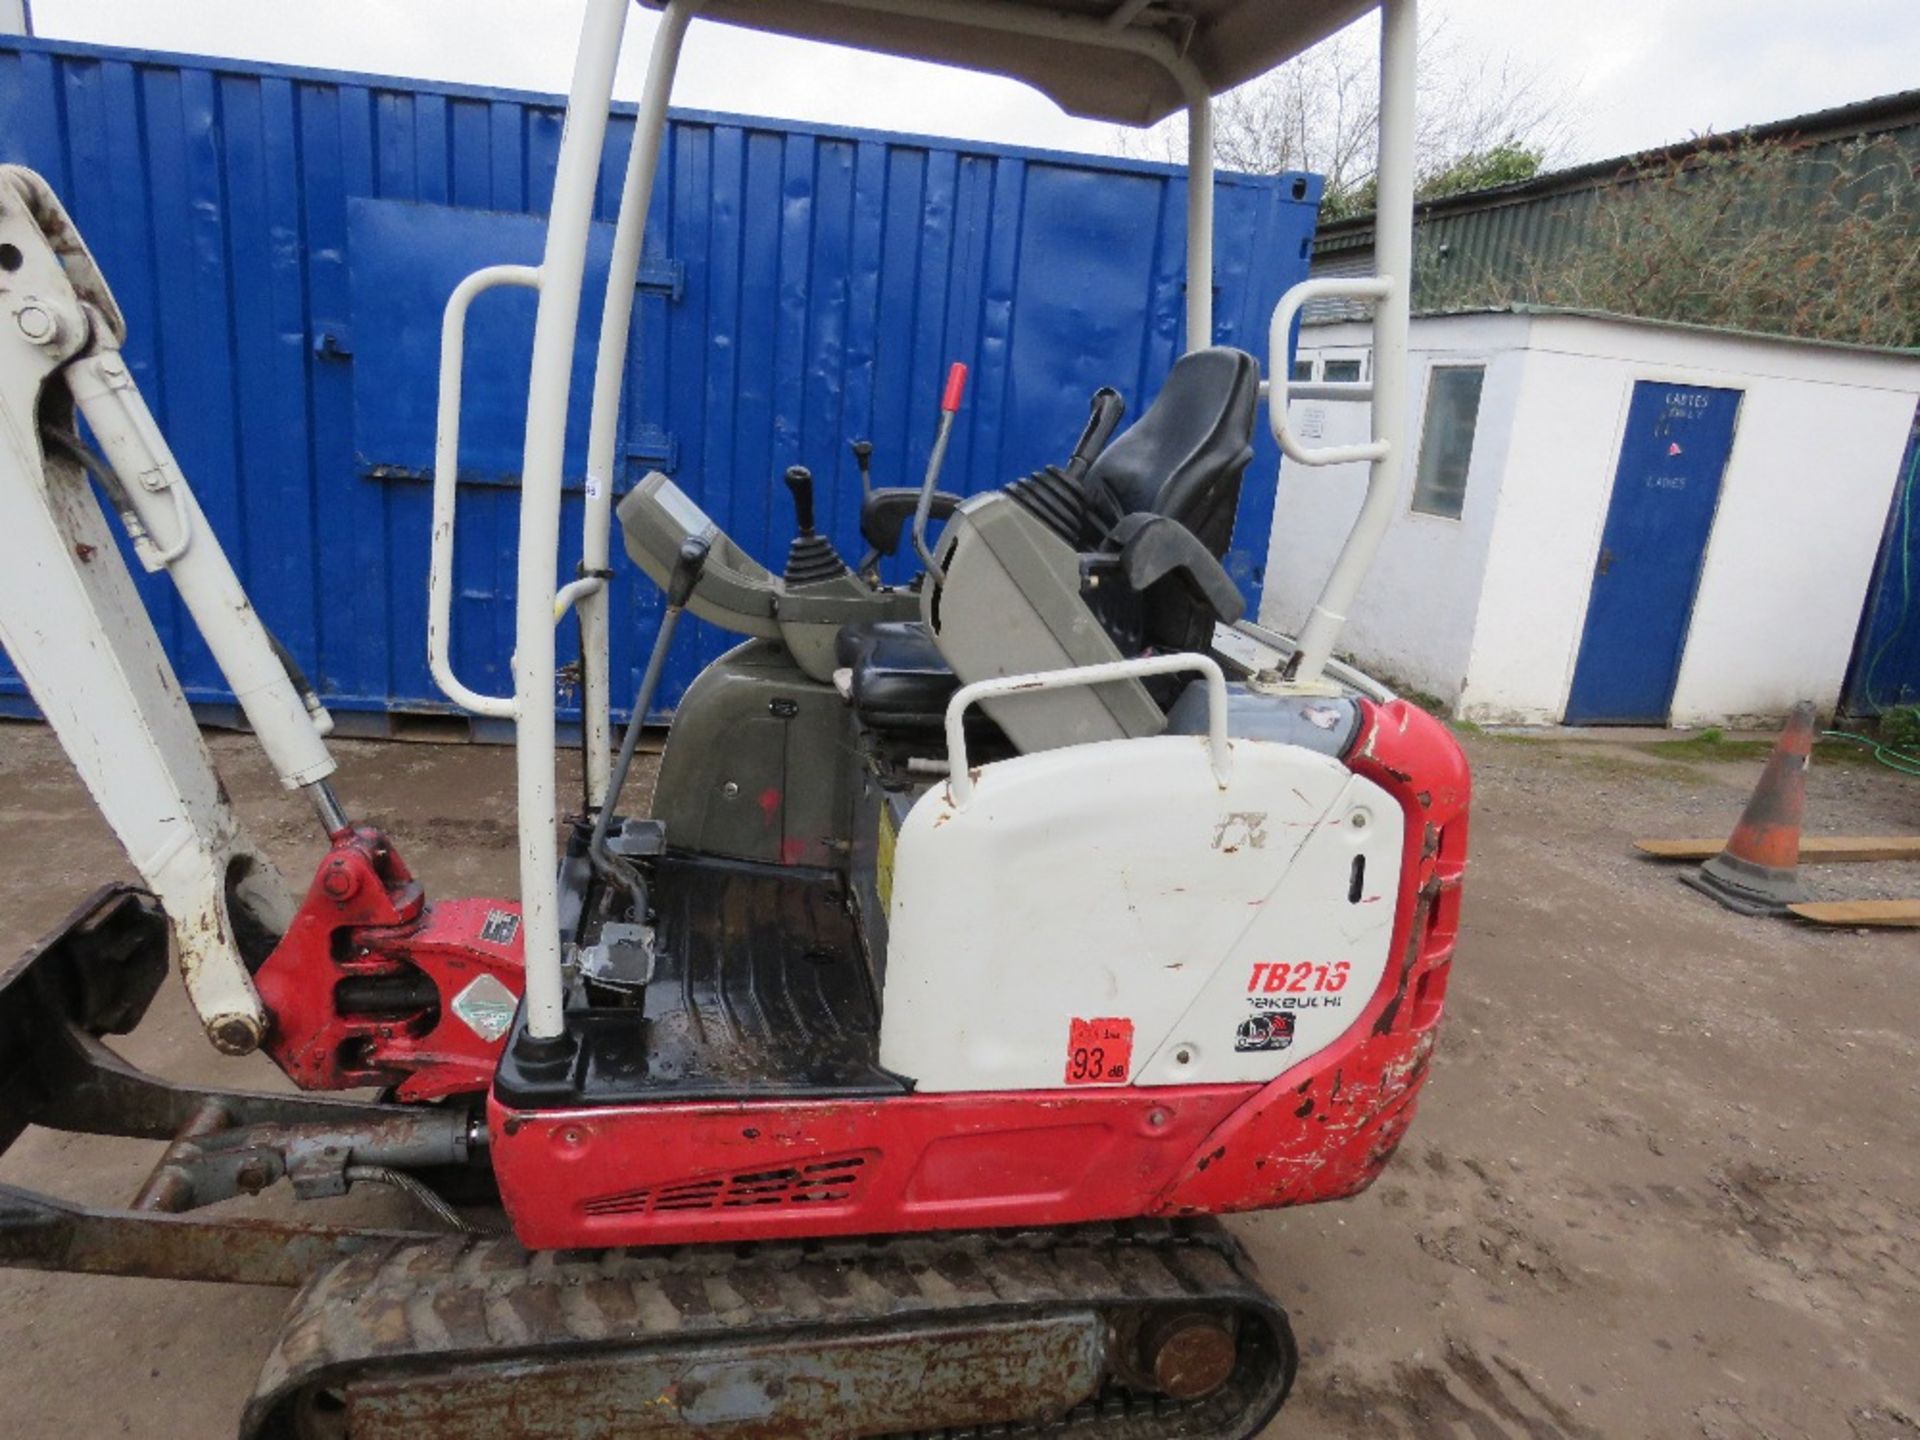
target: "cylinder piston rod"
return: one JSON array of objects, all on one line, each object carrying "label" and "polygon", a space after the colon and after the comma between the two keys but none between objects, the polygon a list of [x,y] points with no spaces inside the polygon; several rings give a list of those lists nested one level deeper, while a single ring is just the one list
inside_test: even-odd
[{"label": "cylinder piston rod", "polygon": [[321,780],[303,787],[329,837],[334,837],[350,829],[352,824],[328,780]]}]

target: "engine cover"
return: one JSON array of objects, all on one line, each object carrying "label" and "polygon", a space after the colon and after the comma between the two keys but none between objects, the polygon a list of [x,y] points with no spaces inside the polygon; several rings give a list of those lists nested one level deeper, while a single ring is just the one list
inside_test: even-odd
[{"label": "engine cover", "polygon": [[944,785],[928,789],[908,815],[896,840],[880,1060],[926,1093],[1266,1082],[1335,1042],[1365,1010],[1387,970],[1402,870],[1403,815],[1394,797],[1332,756],[1300,746],[1236,738],[1226,784],[1215,782],[1203,736],[1171,735],[1052,749],[983,767],[969,803],[956,807]]}]

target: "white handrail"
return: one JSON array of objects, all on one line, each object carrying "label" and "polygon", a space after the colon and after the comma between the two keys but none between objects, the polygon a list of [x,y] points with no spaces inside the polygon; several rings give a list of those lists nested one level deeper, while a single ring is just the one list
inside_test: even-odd
[{"label": "white handrail", "polygon": [[581,634],[582,718],[588,804],[603,805],[611,780],[610,608],[606,591],[621,398],[626,378],[638,273],[667,122],[668,103],[687,30],[704,0],[671,0],[656,30],[641,102],[636,114],[609,265],[591,396],[582,534],[581,576],[563,588],[555,600],[555,622],[561,621],[568,606],[578,604]]},{"label": "white handrail", "polygon": [[980,700],[1004,695],[1097,685],[1121,680],[1192,671],[1205,675],[1208,688],[1208,739],[1212,769],[1217,784],[1226,785],[1231,763],[1228,729],[1228,700],[1224,674],[1218,663],[1208,656],[1196,653],[1178,653],[981,680],[964,686],[949,699],[945,721],[949,770],[949,796],[957,809],[966,806],[972,797],[973,781],[969,766],[963,720],[965,711]]},{"label": "white handrail", "polygon": [[[1413,269],[1414,165],[1418,0],[1381,0],[1380,105],[1375,251],[1381,274],[1371,279],[1310,281],[1291,290],[1278,307],[1270,336],[1276,357],[1269,416],[1284,451],[1301,464],[1322,465],[1362,459],[1370,462],[1366,495],[1338,558],[1301,630],[1288,677],[1301,685],[1320,684],[1347,616],[1391,524],[1397,500],[1407,417],[1410,279]],[[1285,425],[1287,393],[1284,343],[1291,328],[1290,299],[1297,306],[1315,294],[1370,294],[1376,301],[1373,320],[1372,439],[1369,445],[1306,450],[1290,442]]]},{"label": "white handrail", "polygon": [[[1386,439],[1376,439],[1362,445],[1307,447],[1296,441],[1287,425],[1287,411],[1292,392],[1289,361],[1291,335],[1295,320],[1305,303],[1322,298],[1389,299],[1394,293],[1395,281],[1385,276],[1331,277],[1303,281],[1286,290],[1274,310],[1269,329],[1269,424],[1274,439],[1286,456],[1305,466],[1319,466],[1385,459],[1390,448]],[[1351,399],[1372,398],[1372,385],[1356,386]]]},{"label": "white handrail", "polygon": [[542,278],[537,266],[497,265],[475,271],[457,284],[443,312],[433,488],[429,588],[428,655],[432,677],[450,700],[477,714],[495,718],[513,718],[516,704],[511,697],[485,696],[464,684],[454,673],[451,658],[451,622],[458,463],[466,317],[474,299],[489,289],[510,285],[538,289]]},{"label": "white handrail", "polygon": [[517,811],[524,946],[526,1033],[537,1049],[564,1036],[565,981],[559,928],[555,702],[556,640],[554,615],[567,418],[588,244],[617,61],[630,5],[629,0],[587,0],[555,175],[540,271],[541,287],[534,327],[521,472],[513,660]]},{"label": "white handrail", "polygon": [[[1380,275],[1320,278],[1296,284],[1273,309],[1273,322],[1267,331],[1267,421],[1287,457],[1299,465],[1333,465],[1367,460],[1367,494],[1301,631],[1299,643],[1285,676],[1297,685],[1320,685],[1346,618],[1394,519],[1407,421],[1407,337],[1413,268],[1413,168],[1415,65],[1419,51],[1419,0],[1380,0],[1380,125],[1379,194],[1373,228],[1373,251],[1380,264]],[[1363,445],[1301,445],[1286,428],[1286,402],[1290,396],[1285,349],[1301,306],[1324,295],[1373,299],[1373,441]]]}]

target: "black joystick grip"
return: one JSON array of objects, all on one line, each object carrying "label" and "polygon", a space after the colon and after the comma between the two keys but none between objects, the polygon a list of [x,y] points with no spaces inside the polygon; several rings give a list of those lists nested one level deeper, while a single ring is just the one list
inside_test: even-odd
[{"label": "black joystick grip", "polygon": [[711,540],[704,536],[689,536],[680,546],[667,588],[668,605],[676,609],[684,608],[701,576],[711,548]]},{"label": "black joystick grip", "polygon": [[1092,398],[1088,423],[1066,467],[1067,474],[1076,478],[1085,474],[1101,454],[1126,413],[1125,401],[1118,392],[1110,387],[1102,387]]},{"label": "black joystick grip", "polygon": [[806,466],[794,465],[785,472],[785,482],[793,497],[799,533],[804,536],[811,535],[815,532],[814,481],[811,471]]},{"label": "black joystick grip", "polygon": [[829,540],[815,532],[814,477],[808,468],[796,464],[785,472],[785,481],[793,496],[798,526],[798,532],[789,547],[783,580],[788,589],[842,578],[847,574],[847,568]]}]

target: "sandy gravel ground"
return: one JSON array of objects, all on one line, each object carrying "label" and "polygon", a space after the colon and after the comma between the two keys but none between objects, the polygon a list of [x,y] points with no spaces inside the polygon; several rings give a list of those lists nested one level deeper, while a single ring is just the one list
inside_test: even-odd
[{"label": "sandy gravel ground", "polygon": [[[1376,1188],[1351,1203],[1236,1221],[1293,1317],[1305,1356],[1299,1386],[1272,1440],[1585,1440],[1589,1437],[1920,1439],[1920,933],[1827,933],[1727,914],[1628,852],[1633,837],[1724,832],[1760,767],[1754,757],[1668,756],[1615,743],[1474,738],[1468,740],[1479,786],[1465,928],[1435,1072],[1409,1141]],[[22,1440],[125,1435],[184,1440],[229,1435],[286,1298],[280,1291],[0,1273],[0,1434]],[[342,792],[356,811],[386,823],[434,893],[512,893],[511,756],[485,747],[343,744]],[[34,726],[0,725],[0,919],[11,950],[42,933],[90,886],[126,873],[113,842],[48,734]],[[0,1181],[122,1204],[153,1160],[151,1146],[30,1134],[0,1163]],[[1920,781],[1824,756],[1812,775],[1810,829],[1836,833],[1920,832]],[[243,812],[296,874],[318,853],[303,804],[284,796],[240,736],[213,741]],[[274,1084],[266,1063],[220,1061],[198,1036],[176,984],[169,986],[128,1053],[175,1077]],[[1825,894],[1920,894],[1920,865],[1822,871]],[[395,1201],[346,1201],[366,1219],[405,1219]]]}]

